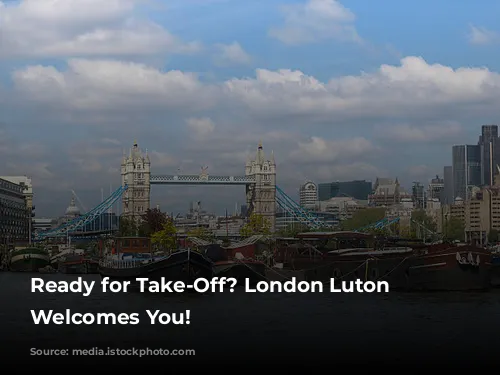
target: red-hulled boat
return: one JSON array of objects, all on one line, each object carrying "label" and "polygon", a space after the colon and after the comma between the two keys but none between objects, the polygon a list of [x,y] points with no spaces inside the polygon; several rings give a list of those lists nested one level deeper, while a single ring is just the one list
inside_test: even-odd
[{"label": "red-hulled boat", "polygon": [[469,245],[461,246],[454,244],[441,244],[444,246],[438,247],[429,247],[429,253],[413,258],[406,270],[409,281],[409,289],[414,290],[452,290],[456,291],[479,290],[487,290],[490,286],[490,273],[492,262],[492,253],[486,249]]},{"label": "red-hulled boat", "polygon": [[389,282],[391,289],[416,290],[472,290],[489,288],[489,269],[491,265],[491,256],[487,250],[471,246],[459,246],[447,243],[427,244],[416,241],[407,241],[399,239],[378,238],[370,234],[355,232],[311,232],[297,235],[295,239],[282,239],[282,245],[278,244],[274,257],[275,265],[272,271],[266,272],[266,277],[274,279],[288,279],[293,276],[300,280],[313,280],[326,281],[332,278],[348,281],[359,279],[366,281],[384,280]]}]

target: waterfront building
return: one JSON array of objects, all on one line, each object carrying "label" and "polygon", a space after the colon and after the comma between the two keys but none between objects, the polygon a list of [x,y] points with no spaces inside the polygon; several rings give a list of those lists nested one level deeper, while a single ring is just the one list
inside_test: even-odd
[{"label": "waterfront building", "polygon": [[33,207],[33,189],[32,182],[31,178],[30,178],[26,176],[0,176],[0,179],[3,179],[9,181],[22,187],[28,209],[32,209]]},{"label": "waterfront building", "polygon": [[31,219],[31,211],[27,205],[27,200],[25,194],[25,187],[5,179],[0,179],[0,244],[7,244],[28,241],[29,237],[29,223]]}]

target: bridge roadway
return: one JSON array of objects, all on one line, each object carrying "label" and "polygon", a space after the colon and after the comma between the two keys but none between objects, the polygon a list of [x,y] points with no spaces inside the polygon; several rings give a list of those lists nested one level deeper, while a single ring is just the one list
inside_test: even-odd
[{"label": "bridge roadway", "polygon": [[205,175],[150,175],[150,184],[167,184],[190,185],[194,184],[213,185],[246,185],[255,183],[255,176],[217,176]]}]

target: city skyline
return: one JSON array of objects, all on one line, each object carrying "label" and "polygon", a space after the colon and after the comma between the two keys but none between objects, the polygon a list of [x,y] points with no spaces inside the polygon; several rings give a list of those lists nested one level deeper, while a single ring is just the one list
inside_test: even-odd
[{"label": "city skyline", "polygon": [[[32,178],[38,217],[63,215],[74,189],[89,208],[100,200],[102,187],[105,195],[120,184],[120,159],[136,139],[142,149],[149,149],[153,173],[198,173],[201,166],[208,166],[208,173],[242,175],[247,155],[253,155],[260,139],[267,154],[275,150],[278,184],[298,200],[298,187],[306,181],[323,182],[365,179],[375,181],[376,177],[398,178],[408,191],[414,179],[426,183],[451,163],[451,147],[456,144],[476,144],[482,125],[499,123],[500,65],[496,45],[500,40],[494,17],[500,9],[500,4],[486,0],[480,8],[444,0],[437,5],[428,1],[391,3],[391,12],[364,1],[256,1],[243,3],[231,0],[203,1],[65,0],[66,5],[50,8],[51,1],[0,1],[0,155],[4,161],[0,175],[27,175]],[[187,188],[154,187],[150,205],[185,211],[190,200],[201,200],[209,210],[211,204],[228,208],[245,201],[243,188]]]}]

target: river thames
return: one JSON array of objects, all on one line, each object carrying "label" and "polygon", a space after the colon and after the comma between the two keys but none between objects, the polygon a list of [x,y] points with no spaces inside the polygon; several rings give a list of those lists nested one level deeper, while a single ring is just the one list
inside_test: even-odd
[{"label": "river thames", "polygon": [[[99,275],[28,274],[3,272],[0,276],[0,339],[4,348],[27,353],[32,348],[60,349],[70,347],[81,349],[102,348],[140,348],[178,350],[195,350],[197,358],[210,358],[221,355],[227,360],[244,357],[277,361],[290,360],[322,362],[328,360],[334,352],[336,363],[386,362],[389,356],[392,363],[432,362],[437,358],[459,359],[466,362],[489,356],[500,343],[500,338],[495,329],[500,312],[500,294],[497,290],[479,293],[370,293],[247,293],[237,287],[233,293],[188,294],[102,293]],[[34,293],[30,292],[32,276],[55,281],[73,281],[80,277],[97,285],[88,296],[78,293]],[[137,324],[109,321],[90,324],[66,324],[67,316],[75,313],[86,314],[110,313],[131,315],[136,314]],[[42,309],[45,313],[62,314],[62,323],[35,324],[32,310],[38,315]],[[175,321],[164,316],[166,324],[151,324],[149,313],[175,315]],[[184,325],[178,322],[182,313]]]}]

